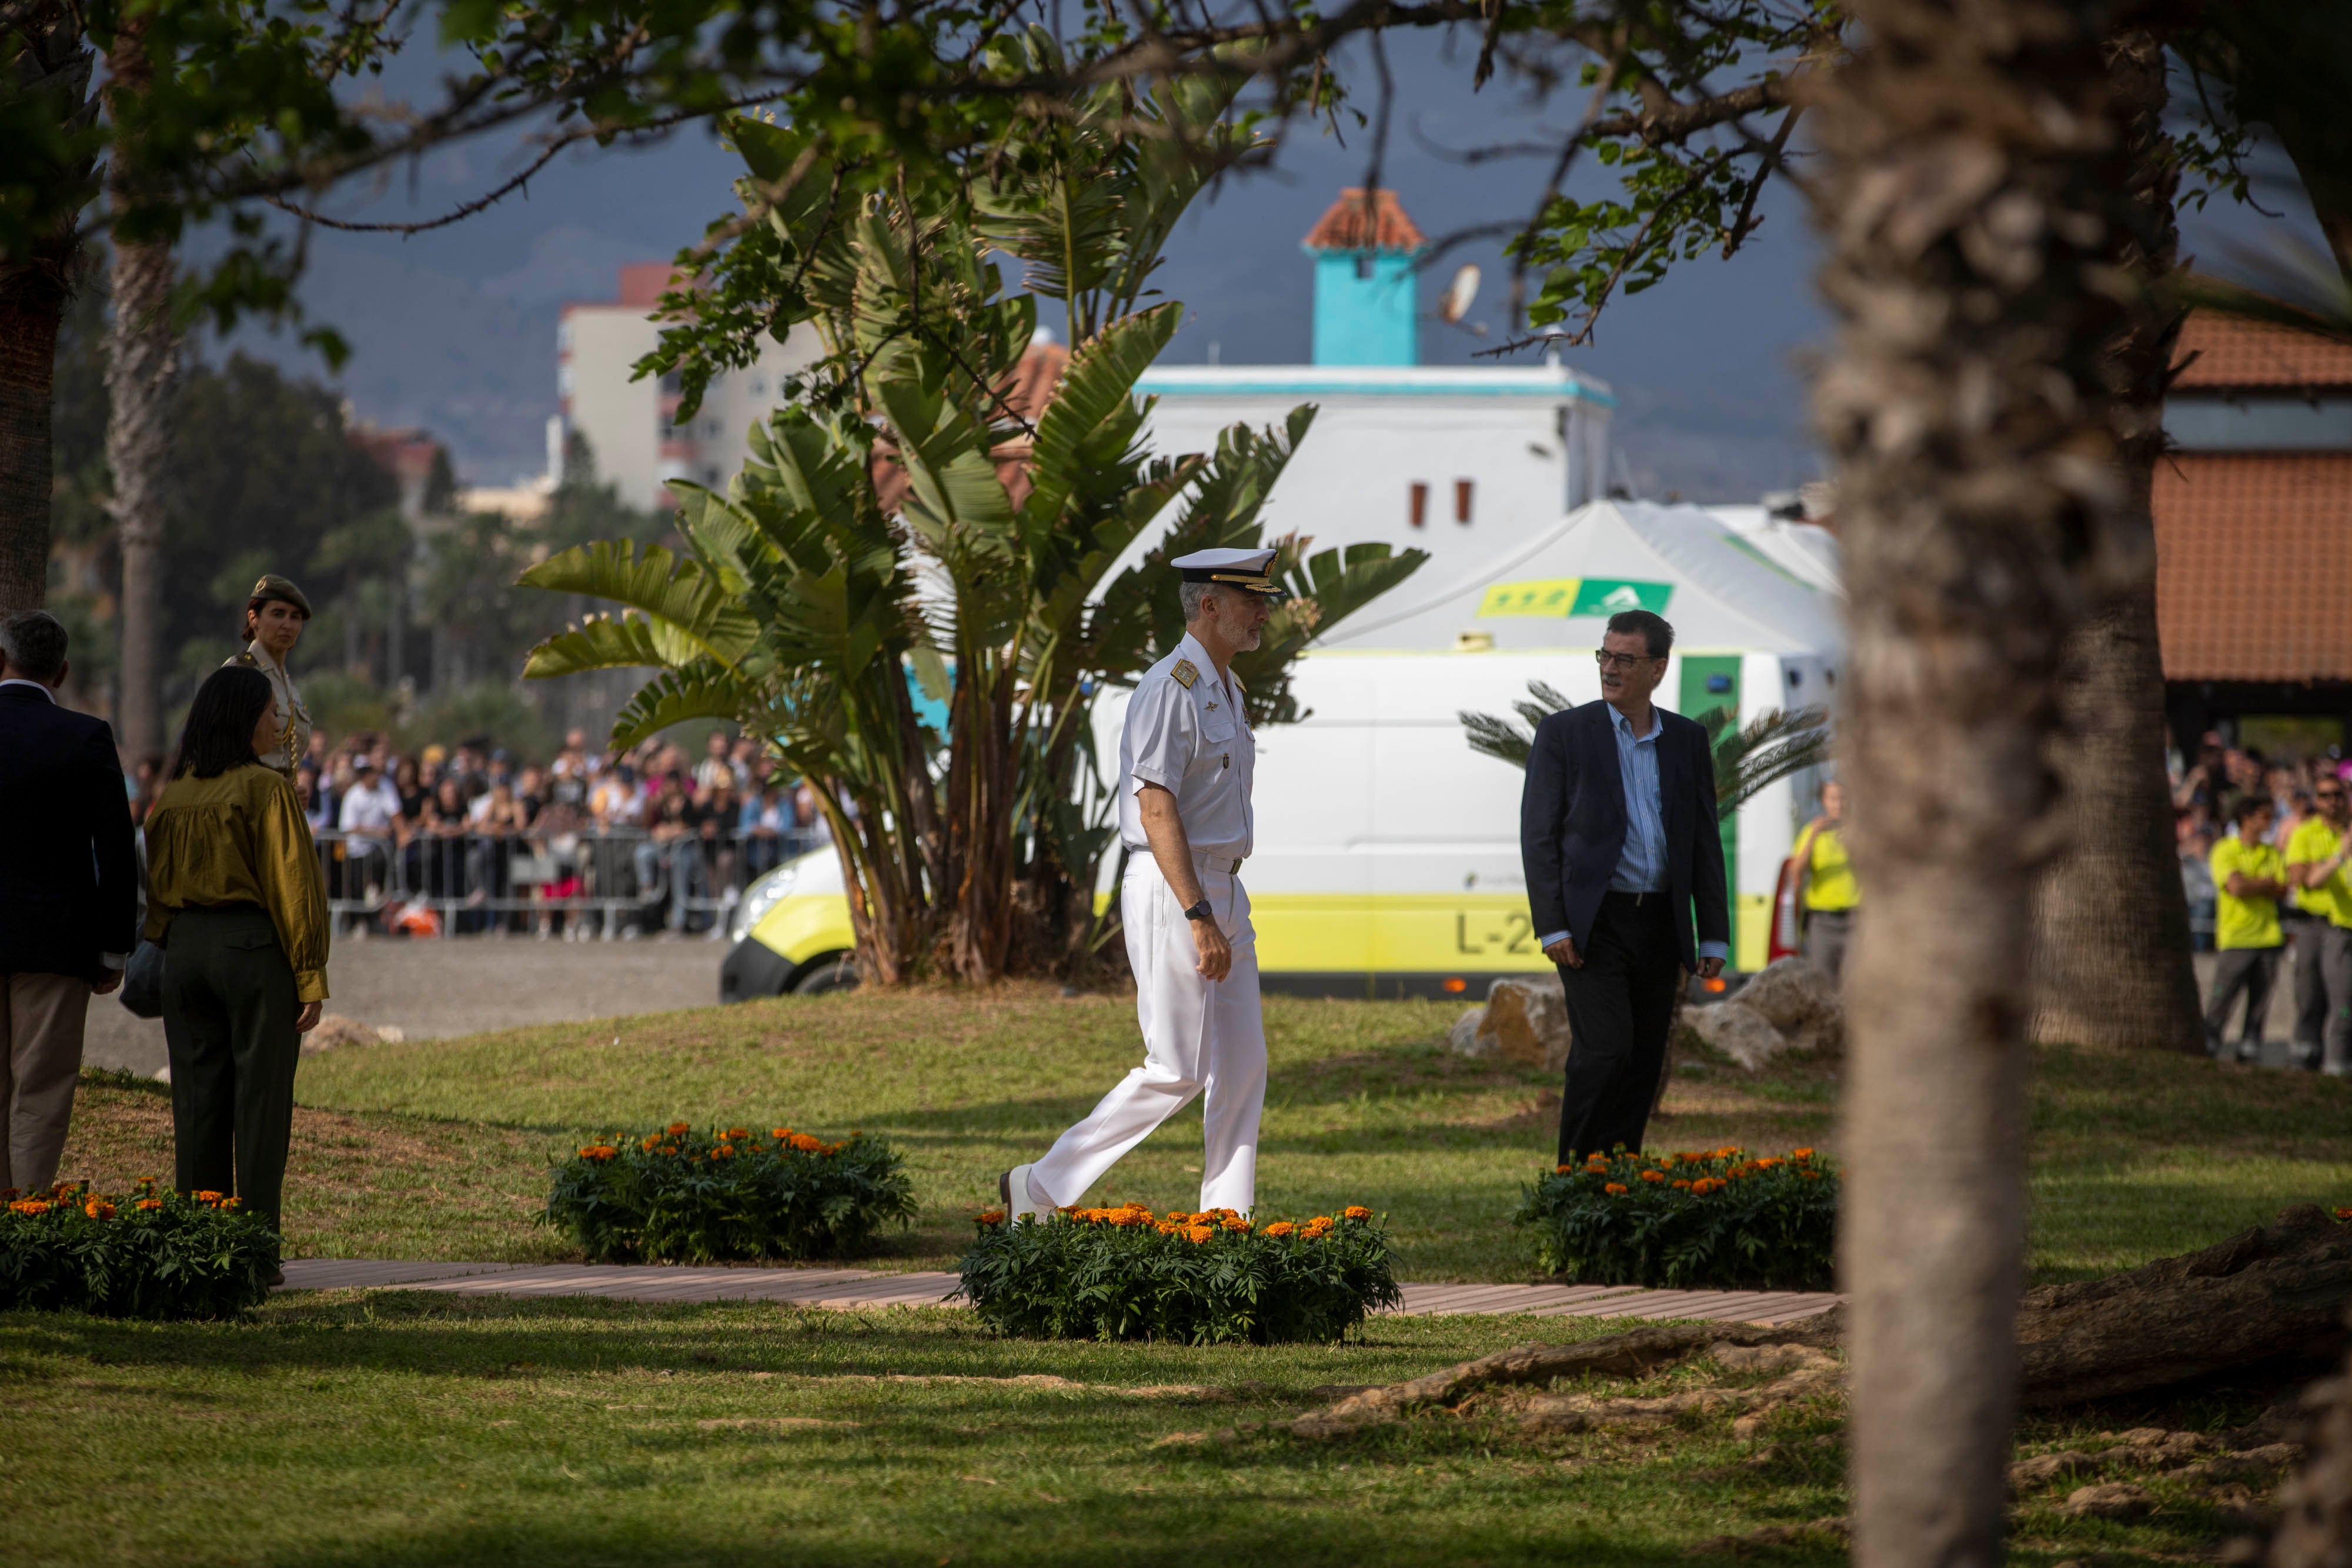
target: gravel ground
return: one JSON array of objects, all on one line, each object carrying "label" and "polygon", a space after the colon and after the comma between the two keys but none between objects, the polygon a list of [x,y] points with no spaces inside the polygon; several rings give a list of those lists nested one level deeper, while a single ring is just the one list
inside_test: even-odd
[{"label": "gravel ground", "polygon": [[[719,969],[727,945],[704,939],[569,943],[520,937],[478,936],[446,940],[347,939],[338,943],[330,960],[328,1010],[378,1028],[397,1027],[410,1039],[436,1038],[521,1025],[672,1010],[710,1005],[718,1000]],[[84,1063],[154,1075],[166,1062],[163,1022],[135,1018],[111,996],[92,998],[85,1037]]]}]

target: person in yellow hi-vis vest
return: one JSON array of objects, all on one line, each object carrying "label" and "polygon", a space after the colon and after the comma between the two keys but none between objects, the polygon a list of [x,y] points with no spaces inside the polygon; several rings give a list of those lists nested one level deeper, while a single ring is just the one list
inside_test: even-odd
[{"label": "person in yellow hi-vis vest", "polygon": [[1803,912],[1803,940],[1806,956],[1825,971],[1833,985],[1842,983],[1842,970],[1861,898],[1843,835],[1843,789],[1834,779],[1822,787],[1822,813],[1804,831],[1792,855],[1799,868],[1799,906]]},{"label": "person in yellow hi-vis vest", "polygon": [[2352,1070],[2352,885],[2348,885],[2344,867],[2352,857],[2352,806],[2344,779],[2329,774],[2319,779],[2314,791],[2316,814],[2300,824],[2290,838],[2284,858],[2289,881],[2296,887],[2301,908],[2311,917],[2297,933],[2298,946],[2311,946],[2298,954],[2298,1001],[2311,986],[2305,966],[2316,967],[2318,987],[2324,998],[2321,1029],[2315,1033],[2299,1009],[2294,1051],[2296,1066],[2342,1074]]},{"label": "person in yellow hi-vis vest", "polygon": [[2241,1061],[2259,1061],[2268,1003],[2284,943],[2277,902],[2288,890],[2285,857],[2265,841],[2274,818],[2274,805],[2267,795],[2248,793],[2232,803],[2230,816],[2234,831],[2216,843],[2210,858],[2217,901],[2216,940],[2218,961],[2205,1019],[2209,1051],[2218,1060],[2227,1055],[2223,1040],[2230,1014],[2240,990],[2245,994],[2245,1013],[2236,1053]]}]

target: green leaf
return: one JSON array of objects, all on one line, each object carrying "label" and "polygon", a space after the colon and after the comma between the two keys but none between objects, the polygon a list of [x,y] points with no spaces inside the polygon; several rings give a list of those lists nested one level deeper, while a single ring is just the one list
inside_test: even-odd
[{"label": "green leaf", "polygon": [[651,620],[667,624],[688,643],[723,664],[738,664],[751,653],[759,632],[755,620],[732,601],[714,575],[692,559],[681,559],[659,546],[647,547],[640,559],[631,540],[605,540],[563,551],[523,571],[517,580],[526,586],[611,600],[636,609]]}]

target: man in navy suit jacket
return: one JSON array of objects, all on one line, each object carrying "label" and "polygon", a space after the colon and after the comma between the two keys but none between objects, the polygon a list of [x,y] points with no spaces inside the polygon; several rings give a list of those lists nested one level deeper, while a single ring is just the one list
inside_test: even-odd
[{"label": "man in navy suit jacket", "polygon": [[68,675],[67,632],[54,616],[28,610],[0,620],[0,1187],[43,1188],[54,1181],[69,1120],[89,998],[115,990],[137,932],[138,865],[124,779],[107,723],[59,706],[53,694]]},{"label": "man in navy suit jacket", "polygon": [[1717,818],[1711,747],[1698,723],[1653,706],[1651,695],[1664,676],[1675,633],[1669,622],[1649,611],[1629,611],[1611,618],[1599,653],[1602,700],[1551,715],[1536,730],[1522,798],[1522,853],[1534,926],[1546,953],[1559,966],[1573,1036],[1562,1100],[1558,1162],[1565,1165],[1619,1145],[1638,1151],[1663,1066],[1675,998],[1687,970],[1713,978],[1729,954],[1727,876]]}]

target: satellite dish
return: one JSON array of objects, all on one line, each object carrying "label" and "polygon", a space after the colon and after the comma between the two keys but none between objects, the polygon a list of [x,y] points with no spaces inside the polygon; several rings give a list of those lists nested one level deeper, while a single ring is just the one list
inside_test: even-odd
[{"label": "satellite dish", "polygon": [[1465,264],[1456,270],[1447,288],[1438,312],[1440,319],[1450,324],[1459,324],[1475,300],[1481,282],[1480,269],[1474,264]]}]

